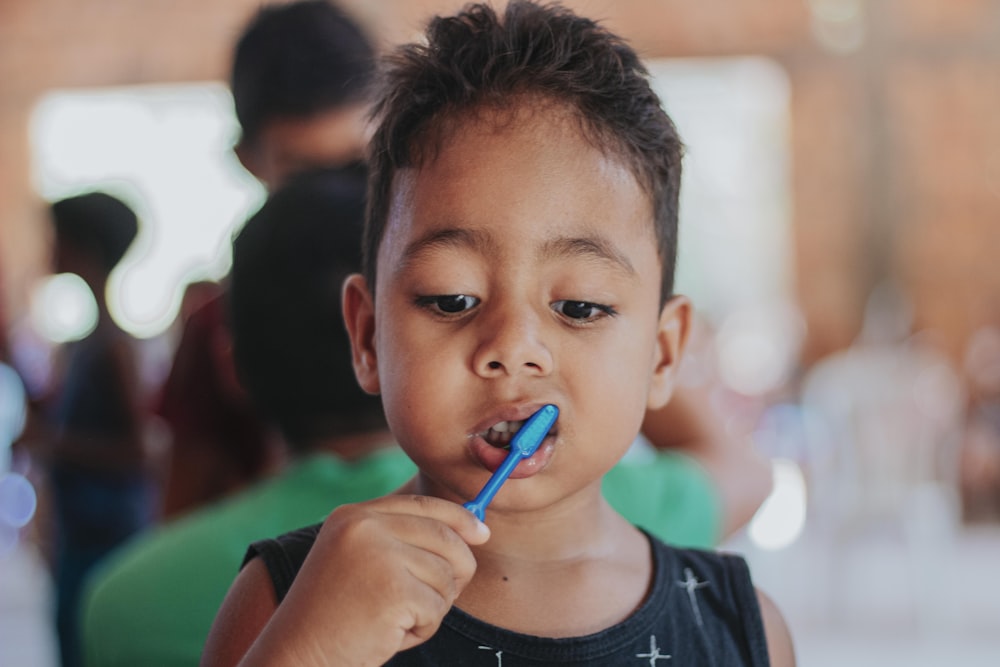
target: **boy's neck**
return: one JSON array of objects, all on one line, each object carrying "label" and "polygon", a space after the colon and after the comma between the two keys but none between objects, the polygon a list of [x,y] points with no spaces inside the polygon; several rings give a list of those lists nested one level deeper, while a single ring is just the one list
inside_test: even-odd
[{"label": "boy's neck", "polygon": [[569,514],[556,513],[514,518],[486,517],[493,533],[487,543],[473,549],[477,563],[476,573],[457,601],[456,606],[483,621],[515,631],[541,636],[558,637],[581,636],[602,630],[622,621],[635,611],[647,595],[653,575],[652,562],[647,538],[610,508],[600,496],[583,514],[576,508]]},{"label": "boy's neck", "polygon": [[477,558],[497,561],[554,562],[579,559],[598,554],[614,546],[608,537],[616,534],[625,520],[608,505],[600,491],[600,485],[597,481],[593,486],[584,489],[552,506],[529,513],[506,513],[497,509],[487,510],[486,522],[491,527],[491,540],[476,549]]}]

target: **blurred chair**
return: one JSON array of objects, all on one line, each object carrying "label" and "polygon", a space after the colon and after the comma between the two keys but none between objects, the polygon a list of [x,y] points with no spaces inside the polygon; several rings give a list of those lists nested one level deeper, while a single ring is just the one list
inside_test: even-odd
[{"label": "blurred chair", "polygon": [[[960,521],[958,494],[958,460],[963,400],[960,380],[945,358],[918,336],[911,336],[909,314],[897,293],[876,290],[870,301],[862,334],[855,345],[820,362],[810,370],[803,381],[802,406],[820,422],[827,449],[814,459],[810,487],[812,520],[830,544],[829,572],[830,612],[837,615],[845,612],[846,597],[868,581],[907,598],[901,602],[921,627],[940,621],[948,606],[946,577],[949,549]],[[873,547],[892,554],[899,567],[886,572],[881,581],[871,581],[875,563],[854,565],[852,556]],[[870,587],[868,595],[879,596],[879,591]]]}]

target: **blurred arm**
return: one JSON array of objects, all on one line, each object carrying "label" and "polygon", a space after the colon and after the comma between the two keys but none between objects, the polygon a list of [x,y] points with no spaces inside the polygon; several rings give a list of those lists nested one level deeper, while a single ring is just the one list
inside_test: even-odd
[{"label": "blurred arm", "polygon": [[643,434],[658,449],[676,449],[696,459],[706,470],[716,486],[722,509],[722,538],[728,537],[741,528],[748,522],[769,494],[772,487],[771,468],[767,459],[755,450],[748,434],[738,435],[729,434],[712,408],[707,391],[680,384],[669,403],[661,409],[647,412],[643,425]]}]

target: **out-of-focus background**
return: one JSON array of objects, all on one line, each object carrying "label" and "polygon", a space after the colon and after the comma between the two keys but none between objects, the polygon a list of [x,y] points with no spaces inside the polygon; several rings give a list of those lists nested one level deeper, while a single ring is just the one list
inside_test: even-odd
[{"label": "out-of-focus background", "polygon": [[[711,335],[686,368],[692,384],[711,371],[723,380],[719,412],[737,428],[751,424],[756,446],[773,460],[776,489],[749,526],[724,545],[747,554],[759,585],[773,596],[789,620],[802,666],[1000,665],[1000,4],[999,0],[582,0],[566,3],[626,36],[647,60],[663,100],[687,144],[678,288],[692,297]],[[110,280],[109,305],[118,323],[141,340],[144,387],[152,393],[162,382],[177,341],[181,301],[188,284],[220,279],[227,271],[230,234],[265,195],[230,152],[238,132],[226,83],[232,44],[258,0],[1,0],[0,5],[0,302],[8,366],[17,371],[29,396],[46,390],[55,346],[87,332],[93,307],[77,280],[49,274],[51,236],[44,203],[98,184],[134,205],[142,221],[139,238]],[[50,587],[42,559],[30,550],[32,526],[45,519],[30,465],[8,454],[21,416],[18,383],[0,368],[0,664],[52,665],[56,655],[49,629],[32,621],[48,614]],[[430,13],[455,9],[462,3],[427,0],[340,0],[384,47],[416,36]]]}]

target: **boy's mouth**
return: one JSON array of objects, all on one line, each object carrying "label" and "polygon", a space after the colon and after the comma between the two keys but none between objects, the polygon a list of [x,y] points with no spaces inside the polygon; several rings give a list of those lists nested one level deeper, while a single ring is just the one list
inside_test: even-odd
[{"label": "boy's mouth", "polygon": [[518,420],[516,421],[502,421],[495,424],[479,435],[490,445],[498,448],[509,449],[511,441],[516,433],[524,424],[526,420]]},{"label": "boy's mouth", "polygon": [[[517,409],[508,409],[505,414],[497,414],[480,423],[469,435],[471,444],[470,451],[473,457],[482,467],[491,472],[496,471],[510,455],[510,448],[515,435],[538,410],[538,406],[524,406]],[[529,477],[546,468],[552,458],[559,435],[559,419],[557,418],[540,444],[530,457],[521,459],[509,478],[514,479]],[[497,420],[488,426],[493,419]]]},{"label": "boy's mouth", "polygon": [[[483,431],[475,434],[480,437],[488,444],[496,448],[508,450],[514,437],[523,426],[527,420],[524,420],[508,420],[500,421]],[[556,435],[558,431],[558,421],[548,433],[547,437]]]}]

